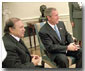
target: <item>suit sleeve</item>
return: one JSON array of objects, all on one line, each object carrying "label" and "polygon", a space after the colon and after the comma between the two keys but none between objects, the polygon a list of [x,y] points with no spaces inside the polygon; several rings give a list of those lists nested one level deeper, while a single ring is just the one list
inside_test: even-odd
[{"label": "suit sleeve", "polygon": [[59,52],[66,53],[67,48],[68,47],[64,45],[60,45],[58,42],[57,44],[53,43],[52,39],[49,37],[50,36],[42,32],[39,32],[39,35],[42,41],[42,42],[47,50],[48,52],[53,53]]},{"label": "suit sleeve", "polygon": [[[7,52],[7,56],[5,60],[3,61],[2,66],[4,68],[33,68],[34,67],[33,63],[29,61],[29,58],[28,61],[22,63],[22,62],[19,56],[21,55],[18,55],[17,50],[16,52],[16,47],[15,47],[11,45],[5,45]],[[25,58],[24,57],[24,59],[25,59]]]}]

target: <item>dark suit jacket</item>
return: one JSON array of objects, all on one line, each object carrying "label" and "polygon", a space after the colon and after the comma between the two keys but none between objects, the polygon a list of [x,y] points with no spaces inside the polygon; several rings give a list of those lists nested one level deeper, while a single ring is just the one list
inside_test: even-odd
[{"label": "dark suit jacket", "polygon": [[3,37],[3,41],[7,52],[7,56],[5,60],[3,61],[2,66],[4,68],[27,68],[31,67],[29,68],[34,67],[33,63],[31,61],[31,57],[28,51],[28,50],[24,44],[24,46],[20,44],[17,40],[10,35],[9,34],[5,34]]},{"label": "dark suit jacket", "polygon": [[51,29],[51,26],[47,23],[41,28],[39,32],[39,37],[40,35],[41,40],[45,47],[48,52],[49,57],[53,60],[55,59],[57,53],[66,53],[67,45],[72,42],[73,42],[73,38],[72,40],[71,36],[67,31],[64,25],[64,23],[59,21],[59,23],[57,25],[60,32],[61,38],[61,40],[59,39],[56,33],[52,27]]}]

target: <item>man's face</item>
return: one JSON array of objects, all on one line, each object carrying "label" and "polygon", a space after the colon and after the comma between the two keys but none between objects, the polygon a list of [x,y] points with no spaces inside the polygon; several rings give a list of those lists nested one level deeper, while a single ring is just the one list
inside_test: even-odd
[{"label": "man's face", "polygon": [[50,17],[49,18],[49,22],[54,25],[57,24],[59,19],[58,12],[53,10]]},{"label": "man's face", "polygon": [[11,33],[16,36],[20,38],[24,37],[24,31],[25,33],[24,24],[21,22],[23,21],[18,21],[14,24],[14,28],[11,28]]}]

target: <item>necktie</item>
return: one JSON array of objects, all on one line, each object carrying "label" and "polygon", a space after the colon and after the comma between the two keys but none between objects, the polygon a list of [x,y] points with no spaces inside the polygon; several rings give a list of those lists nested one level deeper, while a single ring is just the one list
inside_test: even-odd
[{"label": "necktie", "polygon": [[20,43],[25,47],[24,43],[20,38],[19,43]]},{"label": "necktie", "polygon": [[31,61],[31,57],[29,52],[24,43],[21,38],[19,41],[19,42],[23,47],[24,45],[24,49],[29,56],[30,57],[30,61]]},{"label": "necktie", "polygon": [[55,24],[54,29],[56,32],[60,40],[61,40],[60,33],[56,25]]}]

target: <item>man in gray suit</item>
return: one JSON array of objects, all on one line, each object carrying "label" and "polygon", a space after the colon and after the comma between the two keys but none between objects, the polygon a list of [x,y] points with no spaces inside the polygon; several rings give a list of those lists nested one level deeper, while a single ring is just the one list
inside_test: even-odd
[{"label": "man in gray suit", "polygon": [[80,1],[80,3],[76,2],[69,2],[69,7],[70,19],[73,31],[73,35],[78,41],[81,47],[81,45],[82,41],[81,43],[82,39],[82,5]]},{"label": "man in gray suit", "polygon": [[20,19],[18,18],[12,18],[8,19],[8,21],[6,23],[5,30],[4,28],[5,35],[3,37],[4,46],[5,46],[7,52],[7,56],[3,62],[2,65],[3,68],[33,68],[38,65],[40,59],[39,56],[35,55],[33,55],[31,56],[27,48],[24,43],[21,39],[23,36],[24,38],[24,31],[25,33],[24,25]]},{"label": "man in gray suit", "polygon": [[[79,49],[77,44],[76,46],[73,42],[73,40],[71,36],[67,31],[64,25],[64,22],[60,21],[59,22],[59,18],[57,10],[54,8],[47,8],[45,11],[45,16],[46,16],[48,21],[47,21],[45,25],[43,26],[42,27],[39,32],[39,37],[40,35],[41,40],[45,47],[48,53],[47,55],[52,59],[50,60],[53,60],[59,67],[60,68],[68,68],[69,66],[68,60],[67,56],[72,56],[76,58],[76,66],[77,68],[81,68],[82,66],[82,60],[81,62],[82,58],[82,51],[80,47]],[[55,28],[56,26],[56,30]]]}]

